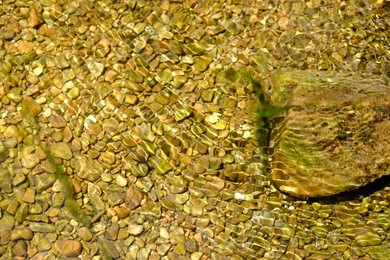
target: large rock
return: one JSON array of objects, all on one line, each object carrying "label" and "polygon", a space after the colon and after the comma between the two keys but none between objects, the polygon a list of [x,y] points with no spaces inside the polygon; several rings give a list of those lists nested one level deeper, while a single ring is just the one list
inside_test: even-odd
[{"label": "large rock", "polygon": [[[270,174],[275,185],[282,191],[294,196],[303,197],[314,197],[327,196],[354,189],[367,184],[384,175],[390,174],[390,88],[381,78],[372,76],[364,76],[332,75],[312,71],[282,70],[274,73],[261,87],[264,91],[259,91],[262,102],[258,111],[260,118],[260,137],[266,140],[268,144],[264,150],[267,155]],[[260,88],[259,83],[254,85]]]}]

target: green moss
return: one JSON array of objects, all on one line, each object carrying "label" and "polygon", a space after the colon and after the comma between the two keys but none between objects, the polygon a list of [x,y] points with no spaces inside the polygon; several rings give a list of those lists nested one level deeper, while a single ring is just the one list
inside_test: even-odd
[{"label": "green moss", "polygon": [[53,155],[46,149],[36,133],[40,132],[39,131],[39,127],[36,119],[41,110],[38,104],[30,97],[23,98],[21,114],[23,118],[25,124],[29,127],[35,130],[33,135],[31,134],[23,140],[26,143],[37,143],[42,149],[46,153],[47,159],[54,168],[55,170],[55,177],[59,180],[63,187],[63,191],[65,196],[65,208],[74,219],[86,226],[89,227],[91,223],[90,217],[85,214],[81,209],[74,197],[74,190],[70,178],[68,174],[64,172],[63,167],[57,163]]}]

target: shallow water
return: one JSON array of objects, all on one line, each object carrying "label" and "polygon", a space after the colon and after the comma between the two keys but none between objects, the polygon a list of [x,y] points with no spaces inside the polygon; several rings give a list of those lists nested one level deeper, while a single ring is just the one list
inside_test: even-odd
[{"label": "shallow water", "polygon": [[264,168],[253,112],[258,101],[252,86],[241,82],[233,82],[225,77],[227,69],[251,66],[262,76],[275,69],[283,67],[388,75],[389,55],[388,35],[384,33],[389,26],[386,8],[353,1],[340,3],[313,1],[292,3],[283,1],[125,1],[113,3],[106,1],[58,2],[43,0],[32,4],[20,1],[6,3],[1,8],[2,33],[0,37],[1,57],[0,173],[0,254],[3,259],[52,259],[77,257],[86,259],[388,259],[390,243],[389,177],[385,177],[355,191],[321,199],[296,199],[281,193],[276,189]]}]

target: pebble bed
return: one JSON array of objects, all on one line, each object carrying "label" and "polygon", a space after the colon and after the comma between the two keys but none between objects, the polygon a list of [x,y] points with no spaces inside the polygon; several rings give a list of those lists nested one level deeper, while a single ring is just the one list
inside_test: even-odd
[{"label": "pebble bed", "polygon": [[257,98],[251,85],[233,83],[224,77],[225,70],[251,66],[263,75],[278,68],[314,69],[379,75],[390,81],[390,7],[387,1],[319,1],[190,0],[126,1],[11,0],[0,2],[0,17],[0,259],[388,259],[390,252],[390,180],[385,177],[366,187],[353,192],[322,199],[298,199],[279,193],[262,167],[253,111]]}]

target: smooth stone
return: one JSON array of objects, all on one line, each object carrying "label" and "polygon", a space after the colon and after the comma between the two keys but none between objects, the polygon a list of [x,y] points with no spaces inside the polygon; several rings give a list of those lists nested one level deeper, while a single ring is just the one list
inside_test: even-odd
[{"label": "smooth stone", "polygon": [[22,199],[24,199],[22,200],[28,203],[34,203],[35,201],[35,190],[30,188],[27,188],[25,193]]},{"label": "smooth stone", "polygon": [[80,93],[80,92],[79,88],[75,87],[73,87],[68,91],[67,96],[71,99],[75,99],[79,97]]},{"label": "smooth stone", "polygon": [[57,244],[60,251],[64,256],[69,257],[76,257],[80,255],[82,251],[82,247],[81,243],[77,240],[74,240],[67,239],[63,240],[57,241]]},{"label": "smooth stone", "polygon": [[31,240],[33,237],[33,233],[29,228],[19,227],[14,229],[13,228],[11,235],[11,241],[14,241],[22,239],[25,240]]},{"label": "smooth stone", "polygon": [[48,233],[52,233],[56,231],[56,229],[55,225],[46,223],[35,222],[31,222],[30,221],[29,226],[32,232]]},{"label": "smooth stone", "polygon": [[15,255],[21,257],[25,257],[27,254],[27,243],[23,240],[18,240],[14,246],[13,246],[12,250],[14,254]]},{"label": "smooth stone", "polygon": [[197,242],[193,239],[190,239],[185,242],[185,247],[187,252],[192,253],[197,252],[199,250],[199,246]]},{"label": "smooth stone", "polygon": [[169,183],[169,187],[171,192],[176,194],[185,192],[188,188],[188,181],[182,177],[180,176],[175,176],[173,177],[169,176],[168,178],[167,176],[167,182]]},{"label": "smooth stone", "polygon": [[45,190],[50,187],[55,183],[56,179],[55,174],[43,173],[42,174],[36,175],[35,178],[35,186],[37,190],[38,194],[39,193]]},{"label": "smooth stone", "polygon": [[148,162],[151,167],[152,168],[153,168],[156,174],[163,175],[169,172],[172,168],[172,167],[168,161],[158,156],[153,156],[151,157],[150,157]]},{"label": "smooth stone", "polygon": [[87,241],[91,241],[93,237],[93,235],[89,228],[85,227],[82,227],[77,230],[77,234],[82,240]]},{"label": "smooth stone", "polygon": [[44,236],[42,236],[39,241],[38,244],[38,251],[47,251],[51,249],[52,247],[52,245],[48,238],[47,238]]},{"label": "smooth stone", "polygon": [[357,227],[355,230],[356,234],[355,236],[355,240],[358,245],[363,247],[366,246],[374,246],[379,245],[383,242],[382,241],[379,235],[370,228],[368,227]]},{"label": "smooth stone", "polygon": [[369,256],[373,259],[378,260],[387,259],[390,255],[390,247],[387,245],[378,245],[376,246],[367,246],[365,251],[366,251]]},{"label": "smooth stone", "polygon": [[128,232],[132,235],[135,235],[136,236],[140,234],[144,231],[144,229],[142,225],[133,224],[129,224],[128,228]]},{"label": "smooth stone", "polygon": [[147,164],[145,163],[139,163],[134,165],[135,164],[130,165],[130,172],[133,176],[138,177],[145,177],[149,172],[149,168]]},{"label": "smooth stone", "polygon": [[201,72],[205,71],[213,60],[212,58],[208,57],[200,56],[198,56],[194,58],[194,67],[197,71]]},{"label": "smooth stone", "polygon": [[98,76],[102,75],[104,68],[104,64],[98,62],[92,61],[87,61],[87,67],[91,73],[95,78],[100,77]]},{"label": "smooth stone", "polygon": [[51,117],[50,123],[51,125],[52,126],[56,128],[61,128],[65,127],[67,123],[66,124],[66,120],[63,117],[56,114],[53,114]]},{"label": "smooth stone", "polygon": [[58,142],[60,143],[55,143],[50,146],[50,151],[53,155],[53,156],[61,158],[66,160],[70,160],[73,156],[72,152],[68,144],[67,144],[63,142]]},{"label": "smooth stone", "polygon": [[124,201],[127,207],[131,210],[132,210],[138,207],[141,203],[143,199],[143,194],[138,188],[134,187],[130,187],[126,192],[125,196]]},{"label": "smooth stone", "polygon": [[161,215],[161,206],[159,203],[152,201],[150,201],[141,206],[141,211],[140,209],[141,214],[154,216],[156,217],[160,217]]},{"label": "smooth stone", "polygon": [[40,160],[36,154],[34,153],[32,153],[25,156],[21,159],[22,166],[26,168],[27,169],[31,169],[35,167],[39,162]]},{"label": "smooth stone", "polygon": [[75,156],[74,160],[72,160],[72,165],[74,169],[78,176],[82,178],[93,182],[97,180],[101,176],[103,172],[103,168],[102,167],[99,163],[89,160],[85,155],[79,154]]},{"label": "smooth stone", "polygon": [[200,174],[205,172],[208,168],[209,170],[209,157],[205,155],[202,155],[193,161],[192,164],[193,169],[195,172]]}]

